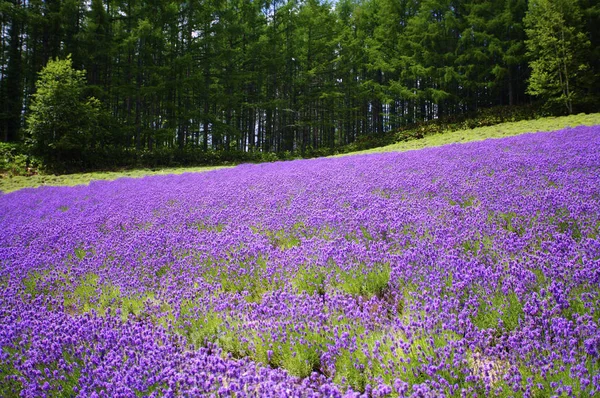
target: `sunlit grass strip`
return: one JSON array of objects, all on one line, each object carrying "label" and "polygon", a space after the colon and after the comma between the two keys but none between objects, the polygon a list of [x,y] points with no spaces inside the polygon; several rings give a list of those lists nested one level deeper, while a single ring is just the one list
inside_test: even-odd
[{"label": "sunlit grass strip", "polygon": [[424,137],[424,138],[406,141],[382,147],[369,149],[362,151],[339,155],[337,156],[347,156],[347,155],[415,150],[430,147],[435,147],[455,143],[462,143],[478,141],[494,138],[503,138],[527,133],[546,132],[555,131],[570,127],[600,125],[600,113],[584,114],[556,117],[546,117],[538,119],[515,122],[508,122],[492,126],[480,127],[472,129],[447,132]]},{"label": "sunlit grass strip", "polygon": [[138,169],[119,171],[103,171],[84,173],[79,173],[60,175],[54,175],[38,174],[30,176],[22,176],[0,175],[0,191],[7,193],[15,191],[24,188],[33,188],[43,186],[69,186],[86,185],[93,181],[114,180],[120,178],[138,178],[155,175],[168,175],[172,174],[176,175],[191,172],[203,172],[233,167],[234,166],[202,166],[198,167],[186,167],[151,169]]}]

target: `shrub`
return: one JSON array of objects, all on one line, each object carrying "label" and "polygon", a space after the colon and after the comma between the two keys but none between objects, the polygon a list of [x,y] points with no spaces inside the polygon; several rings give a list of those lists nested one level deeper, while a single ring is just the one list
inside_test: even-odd
[{"label": "shrub", "polygon": [[50,60],[46,66],[40,73],[36,84],[37,90],[33,96],[29,114],[27,120],[28,144],[33,155],[38,156],[49,169],[57,171],[67,171],[78,168],[84,168],[87,153],[97,139],[97,135],[101,133],[102,110],[99,101],[93,97],[88,98],[82,97],[85,86],[85,71],[73,70],[71,58],[67,56],[65,60]]}]

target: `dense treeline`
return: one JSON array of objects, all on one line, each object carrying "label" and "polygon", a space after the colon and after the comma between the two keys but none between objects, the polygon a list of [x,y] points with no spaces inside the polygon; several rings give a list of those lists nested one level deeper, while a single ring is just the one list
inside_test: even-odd
[{"label": "dense treeline", "polygon": [[27,137],[26,126],[40,73],[50,60],[71,58],[73,69],[85,71],[83,90],[74,90],[81,100],[98,99],[102,112],[96,114],[92,134],[85,135],[87,153],[120,153],[119,158],[157,152],[232,153],[288,152],[305,154],[319,149],[343,146],[365,136],[380,136],[412,123],[467,114],[492,106],[525,104],[538,96],[560,113],[596,109],[599,92],[594,82],[600,71],[600,4],[592,0],[342,0],[333,3],[307,0],[1,0],[0,127],[2,141],[17,141]]}]

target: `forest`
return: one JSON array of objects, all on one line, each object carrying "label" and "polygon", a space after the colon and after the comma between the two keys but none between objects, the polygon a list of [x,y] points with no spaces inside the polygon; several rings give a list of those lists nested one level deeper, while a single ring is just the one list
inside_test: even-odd
[{"label": "forest", "polygon": [[145,164],[200,164],[231,160],[246,161],[326,154],[354,143],[385,136],[415,123],[470,118],[488,109],[528,109],[555,115],[597,111],[600,103],[600,4],[595,0],[345,0],[333,1],[303,0],[2,0],[0,7],[0,141],[20,145],[30,158],[60,170],[84,169]]}]

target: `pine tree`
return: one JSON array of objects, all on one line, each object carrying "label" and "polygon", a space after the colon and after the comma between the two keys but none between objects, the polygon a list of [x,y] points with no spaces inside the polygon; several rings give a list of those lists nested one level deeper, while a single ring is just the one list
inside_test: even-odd
[{"label": "pine tree", "polygon": [[585,86],[589,84],[590,72],[587,55],[590,45],[588,37],[583,30],[582,14],[577,1],[567,0],[531,0],[525,20],[527,37],[526,43],[532,71],[528,90],[530,94],[542,97],[548,106],[552,106],[558,103],[565,107],[569,114],[573,113],[573,104],[585,97]]},{"label": "pine tree", "polygon": [[23,100],[22,45],[23,39],[22,34],[24,18],[24,11],[19,0],[14,0],[1,5],[2,14],[6,14],[9,27],[8,40],[8,50],[3,58],[6,59],[6,69],[3,68],[0,83],[0,135],[3,141],[16,141],[18,137],[21,124],[21,118],[23,107]]}]

